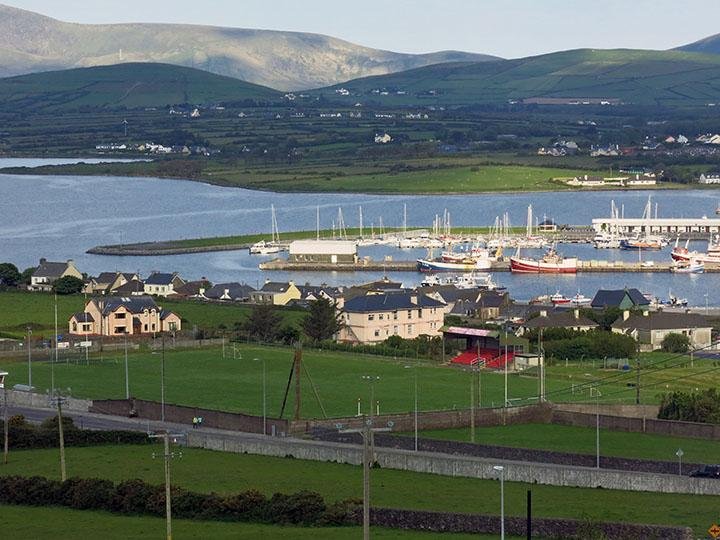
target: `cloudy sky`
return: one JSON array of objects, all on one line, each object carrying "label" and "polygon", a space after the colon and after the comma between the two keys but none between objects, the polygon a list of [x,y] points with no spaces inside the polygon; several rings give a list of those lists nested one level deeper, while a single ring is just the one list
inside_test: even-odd
[{"label": "cloudy sky", "polygon": [[312,32],[327,34],[367,46],[405,52],[422,52],[451,49],[493,54],[510,58],[580,47],[603,48],[623,47],[657,49],[671,48],[720,32],[720,0],[605,0],[601,2],[584,0],[365,0],[359,3],[339,0],[101,0],[0,0],[13,6],[38,12],[67,21],[84,23],[153,22],[187,23]]}]

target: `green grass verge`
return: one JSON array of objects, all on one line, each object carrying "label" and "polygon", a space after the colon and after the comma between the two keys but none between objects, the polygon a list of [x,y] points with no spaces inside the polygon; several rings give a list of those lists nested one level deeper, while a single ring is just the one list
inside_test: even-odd
[{"label": "green grass verge", "polygon": [[[41,508],[0,505],[0,527],[5,538],[30,539],[52,538],[58,540],[75,540],[80,537],[111,540],[154,539],[165,537],[166,519],[155,517],[134,517],[120,516],[102,512],[84,511],[62,508]],[[173,538],[180,540],[187,539],[226,539],[231,540],[282,539],[291,538],[295,540],[354,540],[362,536],[362,529],[358,527],[333,527],[315,528],[291,527],[241,523],[183,520],[173,519]],[[373,538],[385,539],[430,540],[436,538],[446,538],[454,540],[468,540],[472,538],[494,538],[486,535],[442,534],[372,528]]]},{"label": "green grass verge", "polygon": [[[683,462],[706,463],[720,463],[720,445],[715,441],[649,434],[612,431],[600,428],[600,441],[601,455],[619,457],[671,461],[677,461],[676,452],[680,448],[684,451]],[[545,424],[529,424],[476,428],[475,442],[483,444],[558,451],[594,455],[596,451],[596,430],[591,428]],[[466,442],[470,441],[470,428],[421,431],[420,437],[461,441]]]},{"label": "green grass verge", "polygon": [[[318,492],[329,501],[362,496],[362,469],[356,466],[281,458],[215,452],[196,449],[183,449],[183,458],[172,462],[173,484],[200,492],[233,493],[254,487],[267,494],[275,492],[294,492],[301,488]],[[720,497],[632,492],[597,489],[570,488],[507,482],[505,491],[506,511],[509,516],[524,516],[526,489],[532,489],[534,514],[539,517],[555,517],[690,526],[698,533],[704,531],[716,518]],[[497,481],[449,477],[386,469],[375,469],[372,474],[373,504],[378,506],[428,510],[497,514],[499,509],[499,486]],[[163,481],[162,463],[152,458],[153,447],[144,446],[67,448],[68,476],[99,477],[117,481],[136,478],[159,484]],[[0,474],[40,475],[55,478],[59,476],[57,449],[12,452],[8,466],[0,468]]]}]

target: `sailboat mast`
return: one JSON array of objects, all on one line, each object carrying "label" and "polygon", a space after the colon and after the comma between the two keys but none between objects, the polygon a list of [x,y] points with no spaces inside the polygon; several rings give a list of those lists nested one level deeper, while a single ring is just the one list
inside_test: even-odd
[{"label": "sailboat mast", "polygon": [[319,242],[320,236],[320,209],[319,204],[316,209],[316,240],[318,240]]},{"label": "sailboat mast", "polygon": [[359,230],[360,238],[363,238],[363,219],[362,206],[359,206]]}]

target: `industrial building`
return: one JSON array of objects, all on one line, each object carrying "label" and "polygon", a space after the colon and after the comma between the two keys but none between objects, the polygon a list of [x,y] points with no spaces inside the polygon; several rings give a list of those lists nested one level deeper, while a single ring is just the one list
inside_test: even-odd
[{"label": "industrial building", "polygon": [[291,243],[289,247],[289,256],[288,261],[294,263],[300,263],[349,264],[356,263],[358,259],[357,252],[357,244],[353,241],[323,240],[298,240]]}]

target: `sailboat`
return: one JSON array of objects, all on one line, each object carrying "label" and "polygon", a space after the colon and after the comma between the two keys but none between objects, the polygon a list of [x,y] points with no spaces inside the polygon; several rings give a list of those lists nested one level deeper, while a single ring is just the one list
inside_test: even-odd
[{"label": "sailboat", "polygon": [[[645,208],[642,218],[647,223],[644,227],[644,232],[639,233],[635,238],[620,240],[620,248],[624,250],[636,250],[640,249],[651,250],[660,250],[667,245],[667,241],[663,236],[650,234],[650,221],[652,218],[652,206],[651,197],[648,197],[648,201]],[[657,206],[656,213],[657,215]]]},{"label": "sailboat", "polygon": [[279,233],[274,205],[271,205],[271,214],[272,240],[268,242],[262,240],[252,245],[249,250],[250,254],[260,255],[264,255],[278,253],[285,250],[284,246],[280,244],[280,240]]}]

